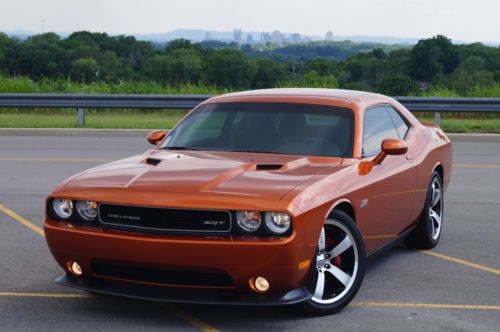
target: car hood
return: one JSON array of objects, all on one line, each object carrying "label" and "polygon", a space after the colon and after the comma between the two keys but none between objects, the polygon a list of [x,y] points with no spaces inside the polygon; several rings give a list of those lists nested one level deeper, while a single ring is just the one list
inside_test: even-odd
[{"label": "car hood", "polygon": [[92,188],[121,188],[129,190],[195,194],[199,193],[210,194],[224,194],[279,199],[299,184],[317,175],[338,167],[342,163],[342,158],[309,157],[258,153],[179,151],[151,150],[144,154],[100,166],[81,173],[68,181],[65,185],[65,189]]}]

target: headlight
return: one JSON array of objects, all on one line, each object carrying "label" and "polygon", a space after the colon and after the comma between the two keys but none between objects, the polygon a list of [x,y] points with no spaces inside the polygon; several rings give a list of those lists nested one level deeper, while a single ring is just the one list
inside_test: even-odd
[{"label": "headlight", "polygon": [[76,209],[81,218],[87,221],[90,221],[94,220],[97,216],[97,202],[93,201],[77,201],[76,205]]},{"label": "headlight", "polygon": [[287,213],[277,212],[266,212],[265,217],[265,222],[266,226],[270,232],[277,234],[282,234],[286,232],[290,229],[291,223],[291,217]]},{"label": "headlight", "polygon": [[237,222],[238,224],[241,228],[242,229],[247,232],[254,232],[258,230],[261,225],[261,220],[262,220],[260,212],[256,211],[237,211]]},{"label": "headlight", "polygon": [[54,199],[52,204],[54,212],[62,219],[67,219],[71,217],[73,212],[73,204],[71,200],[65,199]]}]

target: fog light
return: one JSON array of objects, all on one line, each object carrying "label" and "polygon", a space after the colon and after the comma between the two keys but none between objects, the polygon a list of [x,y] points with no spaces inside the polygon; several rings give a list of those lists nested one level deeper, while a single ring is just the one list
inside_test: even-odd
[{"label": "fog light", "polygon": [[81,276],[83,273],[81,266],[75,261],[71,261],[67,262],[67,267],[70,273],[71,273],[75,276]]},{"label": "fog light", "polygon": [[265,292],[269,290],[269,282],[263,277],[257,277],[256,279],[255,277],[254,284],[253,282],[256,291],[264,293]]}]

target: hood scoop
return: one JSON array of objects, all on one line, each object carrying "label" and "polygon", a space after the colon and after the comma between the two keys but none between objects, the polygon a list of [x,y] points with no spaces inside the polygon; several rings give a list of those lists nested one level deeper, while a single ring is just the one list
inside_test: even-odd
[{"label": "hood scoop", "polygon": [[144,160],[144,163],[152,166],[156,166],[163,161],[160,159],[152,158],[148,158]]},{"label": "hood scoop", "polygon": [[281,164],[257,164],[256,166],[256,170],[278,170],[282,168],[284,166]]}]

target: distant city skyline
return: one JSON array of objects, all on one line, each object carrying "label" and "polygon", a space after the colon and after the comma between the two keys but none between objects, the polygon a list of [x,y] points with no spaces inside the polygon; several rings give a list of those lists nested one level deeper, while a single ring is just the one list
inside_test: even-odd
[{"label": "distant city skyline", "polygon": [[[3,2],[0,14],[0,31],[25,30],[38,33],[44,31],[67,32],[85,30],[115,34],[143,34],[160,33],[180,29],[202,29],[208,31],[233,31],[234,26],[246,31],[268,31],[272,37],[273,31],[284,33],[326,37],[326,31],[333,31],[334,35],[361,35],[426,38],[441,34],[453,39],[470,42],[500,42],[500,21],[497,16],[500,11],[500,1],[484,0],[469,1],[463,0],[354,0],[347,1],[335,0],[311,0],[307,1],[287,0],[256,0],[235,3],[234,0],[185,0],[181,2],[170,0],[145,0],[140,2],[136,0],[18,0]],[[280,37],[275,33],[275,39]],[[256,36],[252,36],[255,43]]]}]

